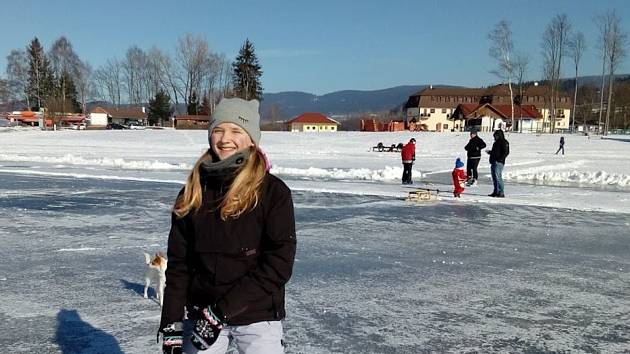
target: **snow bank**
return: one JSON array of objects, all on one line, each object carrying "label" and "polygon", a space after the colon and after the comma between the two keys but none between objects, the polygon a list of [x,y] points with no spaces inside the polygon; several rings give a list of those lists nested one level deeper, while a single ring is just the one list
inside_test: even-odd
[{"label": "snow bank", "polygon": [[131,161],[120,158],[111,158],[107,157],[94,159],[85,158],[80,156],[75,156],[72,154],[67,154],[61,157],[48,156],[28,155],[0,154],[0,161],[21,162],[30,162],[69,165],[92,166],[98,166],[110,168],[114,168],[138,170],[188,170],[193,167],[185,163],[172,164],[160,161]]},{"label": "snow bank", "polygon": [[515,181],[530,181],[543,183],[548,182],[575,183],[582,184],[599,185],[618,186],[623,187],[630,186],[630,175],[614,173],[609,173],[605,171],[597,171],[591,172],[577,170],[588,162],[584,160],[578,160],[573,162],[550,165],[546,165],[519,170],[506,172],[503,179]]},{"label": "snow bank", "polygon": [[[271,172],[280,176],[286,176],[317,179],[342,180],[355,180],[378,181],[391,181],[400,180],[402,173],[402,167],[397,167],[387,166],[383,169],[379,169],[375,170],[366,168],[352,169],[346,169],[332,168],[328,169],[322,168],[312,167],[304,169],[298,168],[294,168],[276,167],[272,168]],[[421,178],[421,171],[413,171],[414,178]]]},{"label": "snow bank", "polygon": [[615,186],[626,187],[630,186],[630,176],[628,175],[612,173],[608,173],[604,171],[590,172],[583,172],[575,170],[569,171],[525,173],[507,173],[503,178],[507,180],[519,181],[550,182],[575,183],[582,184]]}]

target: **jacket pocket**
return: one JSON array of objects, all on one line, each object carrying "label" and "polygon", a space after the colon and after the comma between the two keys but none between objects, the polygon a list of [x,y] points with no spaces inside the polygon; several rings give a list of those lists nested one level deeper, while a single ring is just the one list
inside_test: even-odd
[{"label": "jacket pocket", "polygon": [[256,265],[256,253],[246,257],[244,252],[242,252],[237,255],[217,255],[217,260],[215,270],[215,284],[219,286],[222,285],[232,284],[247,275],[250,271],[254,269]]}]

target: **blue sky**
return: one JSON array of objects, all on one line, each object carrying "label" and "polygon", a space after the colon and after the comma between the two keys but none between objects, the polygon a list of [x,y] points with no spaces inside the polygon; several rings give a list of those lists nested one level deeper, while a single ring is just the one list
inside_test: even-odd
[{"label": "blue sky", "polygon": [[[187,33],[205,36],[212,50],[233,59],[246,37],[253,42],[264,72],[262,80],[265,92],[300,91],[321,94],[344,89],[372,90],[407,84],[445,84],[469,86],[484,86],[496,83],[498,79],[488,72],[496,66],[488,54],[489,42],[486,35],[500,19],[510,22],[516,49],[529,54],[531,60],[528,79],[539,80],[541,71],[540,44],[543,31],[554,15],[565,13],[575,28],[586,35],[588,49],[583,58],[582,75],[598,75],[601,71],[601,63],[596,45],[598,32],[593,20],[596,15],[615,9],[622,20],[623,29],[630,33],[630,0],[573,1],[568,0],[498,1],[440,0],[412,1],[348,1],[342,0],[294,1],[128,0],[91,1],[85,0],[5,0],[1,6],[4,15],[0,37],[0,70],[4,72],[7,56],[13,48],[24,48],[35,35],[47,49],[57,37],[64,35],[70,40],[79,56],[96,68],[112,57],[121,58],[132,44],[148,50],[153,45],[172,52],[179,37]],[[630,74],[630,59],[626,58],[618,71]],[[568,61],[562,73],[569,78],[573,74]]]}]

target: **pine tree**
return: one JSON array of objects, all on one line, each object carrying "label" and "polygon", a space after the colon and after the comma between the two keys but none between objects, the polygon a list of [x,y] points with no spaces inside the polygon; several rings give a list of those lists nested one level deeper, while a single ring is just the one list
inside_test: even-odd
[{"label": "pine tree", "polygon": [[170,100],[170,96],[163,91],[161,89],[155,96],[154,98],[149,100],[148,115],[149,124],[156,125],[159,123],[162,125],[163,121],[168,119],[171,116],[172,112]]},{"label": "pine tree", "polygon": [[200,109],[199,102],[196,92],[193,91],[188,99],[187,112],[190,115],[197,115]]},{"label": "pine tree", "polygon": [[212,109],[210,103],[210,99],[208,95],[206,95],[208,94],[204,95],[199,112],[200,115],[210,116],[211,115],[211,111]]},{"label": "pine tree", "polygon": [[65,98],[69,105],[69,111],[72,113],[78,113],[82,112],[81,105],[78,100],[78,92],[76,86],[72,77],[68,72],[64,72],[64,79],[66,82],[66,94]]},{"label": "pine tree", "polygon": [[260,100],[262,97],[262,86],[260,80],[262,72],[255,53],[253,44],[247,38],[244,44],[243,44],[235,61],[232,65],[233,67],[233,83],[234,91],[236,96],[247,100],[256,99]]},{"label": "pine tree", "polygon": [[76,86],[72,77],[68,71],[64,70],[59,78],[57,78],[55,88],[52,95],[61,103],[61,107],[56,107],[62,113],[74,113],[81,112],[81,106],[77,99],[78,94],[77,91]]},{"label": "pine tree", "polygon": [[52,96],[54,85],[54,80],[49,61],[37,37],[35,37],[31,42],[27,48],[27,52],[29,64],[29,76],[27,88],[27,92],[34,109],[37,110],[45,104],[46,99]]}]

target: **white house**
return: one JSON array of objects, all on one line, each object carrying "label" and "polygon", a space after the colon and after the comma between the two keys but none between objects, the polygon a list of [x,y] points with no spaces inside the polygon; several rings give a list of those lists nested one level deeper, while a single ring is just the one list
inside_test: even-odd
[{"label": "white house", "polygon": [[288,130],[292,132],[336,132],[338,129],[339,122],[336,121],[319,113],[308,112],[300,115],[288,122]]}]

